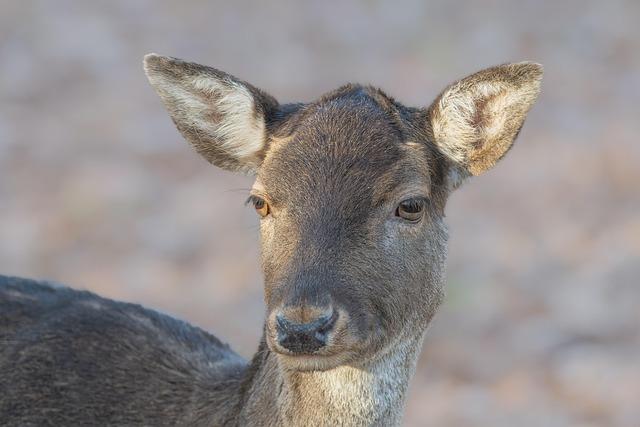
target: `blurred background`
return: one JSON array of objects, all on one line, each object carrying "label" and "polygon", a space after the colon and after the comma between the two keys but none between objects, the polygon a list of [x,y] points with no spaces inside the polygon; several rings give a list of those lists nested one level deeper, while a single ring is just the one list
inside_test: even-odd
[{"label": "blurred background", "polygon": [[113,298],[134,301],[190,321],[220,336],[247,358],[257,348],[263,317],[256,214],[243,204],[252,180],[211,167],[184,143],[143,74],[141,62],[144,53],[155,52],[212,65],[259,86],[283,101],[309,101],[347,81],[373,83],[408,105],[425,106],[451,81],[490,65],[527,59],[545,64],[543,90],[513,150],[498,167],[454,193],[447,208],[451,235],[446,302],[431,326],[412,386],[404,423],[409,426],[640,426],[640,24],[640,1],[325,1],[321,2],[253,1],[215,2],[117,1],[104,2],[0,0],[0,271],[7,274],[56,280]]}]

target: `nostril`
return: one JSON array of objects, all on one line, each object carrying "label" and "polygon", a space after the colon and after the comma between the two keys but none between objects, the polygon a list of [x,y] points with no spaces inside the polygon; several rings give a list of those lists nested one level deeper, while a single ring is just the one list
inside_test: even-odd
[{"label": "nostril", "polygon": [[322,316],[311,322],[305,323],[296,323],[286,318],[282,313],[275,316],[278,343],[283,347],[294,353],[311,353],[326,345],[329,332],[331,331],[337,319],[337,312],[332,310],[331,314]]},{"label": "nostril", "polygon": [[331,315],[327,315],[322,317],[317,320],[318,323],[317,332],[324,334],[330,331],[333,327],[336,321],[338,316],[337,311],[333,310]]},{"label": "nostril", "polygon": [[290,324],[281,314],[277,314],[279,315],[276,315],[276,319],[277,329],[280,331],[287,331]]}]

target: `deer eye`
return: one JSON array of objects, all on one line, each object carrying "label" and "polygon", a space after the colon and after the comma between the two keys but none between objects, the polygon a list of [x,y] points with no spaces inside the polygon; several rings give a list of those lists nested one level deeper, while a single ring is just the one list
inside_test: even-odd
[{"label": "deer eye", "polygon": [[422,198],[411,198],[403,201],[396,207],[395,215],[408,221],[413,222],[417,222],[421,220],[424,212],[425,204],[425,200]]},{"label": "deer eye", "polygon": [[251,196],[250,200],[254,207],[256,211],[260,216],[264,218],[265,217],[270,213],[270,209],[269,205],[263,198],[255,196]]}]

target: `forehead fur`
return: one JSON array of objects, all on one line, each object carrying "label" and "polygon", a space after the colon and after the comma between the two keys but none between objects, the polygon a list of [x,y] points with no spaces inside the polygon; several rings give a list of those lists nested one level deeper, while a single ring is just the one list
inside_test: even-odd
[{"label": "forehead fur", "polygon": [[351,197],[351,201],[367,199],[366,195],[373,195],[375,183],[386,178],[388,182],[399,175],[391,173],[405,162],[407,168],[420,169],[428,175],[433,168],[429,161],[432,156],[427,144],[406,144],[424,138],[417,134],[410,121],[414,111],[399,104],[379,90],[371,87],[355,85],[347,85],[322,97],[317,101],[301,108],[289,118],[280,130],[257,177],[275,200],[310,194],[332,198],[339,194],[361,195],[358,197]]}]

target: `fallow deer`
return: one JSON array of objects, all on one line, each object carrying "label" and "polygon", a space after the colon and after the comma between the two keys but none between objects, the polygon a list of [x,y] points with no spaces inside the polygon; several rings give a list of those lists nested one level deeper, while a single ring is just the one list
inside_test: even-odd
[{"label": "fallow deer", "polygon": [[451,84],[428,108],[407,108],[377,88],[348,84],[309,103],[281,104],[260,89],[216,69],[150,53],[144,60],[146,73],[184,138],[209,162],[224,169],[256,174],[249,199],[259,214],[266,309],[263,338],[253,359],[247,362],[208,332],[137,305],[112,301],[90,293],[30,280],[0,277],[0,424],[12,426],[45,425],[332,426],[399,425],[407,390],[429,322],[442,300],[447,240],[444,212],[448,195],[465,180],[489,169],[508,152],[539,92],[542,66],[528,61],[491,67]]}]

